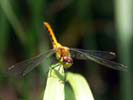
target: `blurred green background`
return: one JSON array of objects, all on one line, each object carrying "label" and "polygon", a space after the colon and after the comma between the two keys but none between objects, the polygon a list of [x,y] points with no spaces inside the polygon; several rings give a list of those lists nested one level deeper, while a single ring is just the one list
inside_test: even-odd
[{"label": "blurred green background", "polygon": [[120,62],[128,66],[128,72],[122,72],[110,69],[94,63],[93,62],[79,61],[75,60],[73,67],[68,70],[70,71],[82,74],[87,80],[92,90],[95,100],[133,100],[131,93],[133,81],[132,75],[133,71],[133,55],[133,5],[132,0],[69,0],[0,0],[0,100],[41,100],[42,96],[45,86],[47,70],[51,60],[46,60],[42,66],[37,68],[26,76],[20,79],[16,79],[7,73],[7,68],[16,63],[36,55],[49,49],[52,48],[50,40],[48,34],[47,30],[43,26],[43,22],[48,21],[51,25],[59,42],[64,45],[69,47],[87,49],[96,50],[111,51],[116,52],[118,56],[113,60],[117,62]]}]

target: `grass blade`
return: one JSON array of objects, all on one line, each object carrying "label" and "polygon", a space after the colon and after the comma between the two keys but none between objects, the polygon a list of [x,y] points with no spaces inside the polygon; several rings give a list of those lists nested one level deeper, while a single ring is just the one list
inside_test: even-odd
[{"label": "grass blade", "polygon": [[[64,70],[63,65],[62,65],[58,63],[59,64],[52,65],[49,71],[47,81],[46,88],[44,94],[43,100],[64,100],[64,82],[61,78],[60,76],[64,77]],[[58,75],[57,73],[58,70]]]},{"label": "grass blade", "polygon": [[84,77],[78,74],[76,74],[68,72],[66,78],[66,79],[70,84],[74,92],[76,100],[94,100],[92,93],[89,86],[88,85],[87,81],[84,79]]}]

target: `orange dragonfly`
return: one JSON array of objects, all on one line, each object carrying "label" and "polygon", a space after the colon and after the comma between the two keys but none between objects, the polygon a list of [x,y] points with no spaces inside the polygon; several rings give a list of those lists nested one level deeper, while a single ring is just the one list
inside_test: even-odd
[{"label": "orange dragonfly", "polygon": [[64,68],[68,68],[72,66],[73,62],[73,58],[81,60],[89,60],[93,61],[97,63],[105,66],[116,70],[127,71],[127,66],[126,66],[122,64],[111,61],[108,59],[112,59],[115,55],[115,53],[111,52],[102,51],[92,50],[86,50],[74,48],[70,48],[65,46],[63,46],[58,42],[57,41],[53,31],[50,25],[46,22],[44,22],[44,27],[46,27],[49,33],[50,37],[50,38],[52,42],[53,49],[48,50],[48,51],[43,53],[39,55],[29,59],[16,64],[8,68],[8,70],[16,74],[16,75],[20,75],[24,76],[28,73],[30,72],[36,67],[43,62],[43,60],[53,55],[54,54],[56,54],[56,57],[58,61],[64,65]]}]

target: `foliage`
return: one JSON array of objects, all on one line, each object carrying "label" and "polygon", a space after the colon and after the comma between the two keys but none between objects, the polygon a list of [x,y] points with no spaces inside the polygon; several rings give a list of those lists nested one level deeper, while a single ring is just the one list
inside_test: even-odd
[{"label": "foliage", "polygon": [[[123,63],[128,65],[129,69],[128,73],[121,73],[107,68],[101,67],[97,67],[98,65],[90,62],[74,61],[74,66],[67,71],[70,72],[77,72],[84,75],[89,82],[95,98],[97,100],[107,100],[111,99],[116,100],[121,99],[128,100],[132,100],[131,96],[131,85],[133,82],[131,75],[133,68],[131,67],[133,64],[132,59],[133,49],[133,45],[132,14],[132,0],[115,0],[117,1],[109,0],[70,0],[0,0],[0,100],[13,100],[17,99],[28,100],[39,100],[45,84],[41,81],[45,81],[46,73],[49,68],[45,66],[50,66],[51,60],[45,60],[41,67],[39,67],[31,73],[25,77],[21,79],[16,79],[8,75],[7,70],[8,67],[17,62],[36,55],[49,49],[49,39],[47,34],[47,30],[43,28],[43,22],[47,21],[54,27],[55,33],[61,44],[71,47],[95,49],[110,51],[114,51],[119,54],[119,58]],[[66,83],[64,91],[69,91],[65,93],[65,98],[70,97],[76,99],[72,85]],[[73,81],[73,77],[81,76],[73,74],[67,81]],[[55,72],[59,78],[63,79],[56,69]],[[65,73],[67,74],[71,76],[72,73]]]},{"label": "foliage", "polygon": [[[60,63],[58,63],[50,67],[49,74],[48,72],[48,77],[46,87],[44,94],[44,96],[43,100],[94,100],[93,96],[92,95],[91,91],[86,80],[81,75],[72,73],[70,72],[64,73],[64,68],[62,64]],[[70,84],[69,88],[68,86],[69,85],[65,86],[66,84]],[[71,94],[70,93],[71,90],[73,90]],[[66,88],[64,91],[64,87]],[[68,91],[65,91],[66,90]]]}]

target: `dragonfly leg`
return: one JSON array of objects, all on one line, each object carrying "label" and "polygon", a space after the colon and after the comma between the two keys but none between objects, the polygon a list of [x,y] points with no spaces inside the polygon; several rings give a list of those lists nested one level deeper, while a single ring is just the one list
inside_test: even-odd
[{"label": "dragonfly leg", "polygon": [[[51,73],[53,73],[51,72],[55,70],[60,71],[60,67],[57,66],[60,66],[60,63],[56,63],[58,64],[55,64],[50,67],[49,68],[49,77],[53,76],[52,75]],[[58,67],[58,68],[57,69],[57,67]]]}]

